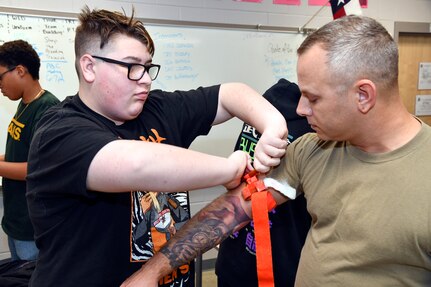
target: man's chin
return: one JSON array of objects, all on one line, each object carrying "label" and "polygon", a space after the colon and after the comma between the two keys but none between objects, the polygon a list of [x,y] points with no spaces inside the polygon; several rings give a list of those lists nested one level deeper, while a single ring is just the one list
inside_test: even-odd
[{"label": "man's chin", "polygon": [[322,132],[318,130],[314,131],[316,132],[316,134],[320,140],[325,140],[323,141],[331,140],[328,136],[322,133]]}]

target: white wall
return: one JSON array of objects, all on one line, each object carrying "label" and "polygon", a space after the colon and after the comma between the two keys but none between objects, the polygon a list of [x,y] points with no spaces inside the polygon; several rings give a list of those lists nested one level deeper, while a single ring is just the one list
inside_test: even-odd
[{"label": "white wall", "polygon": [[[68,13],[79,13],[80,9],[89,2],[89,8],[98,8],[118,10],[124,9],[129,14],[133,4],[136,16],[141,18],[171,20],[206,22],[232,24],[263,25],[289,27],[303,27],[321,7],[317,6],[308,6],[308,0],[302,0],[301,6],[274,5],[272,0],[264,0],[260,3],[249,3],[230,0],[143,0],[129,1],[95,0],[91,1],[75,0],[64,1],[52,0],[41,0],[37,1],[23,0],[0,0],[0,12],[6,8],[31,9],[45,11]],[[431,23],[431,0],[368,0],[368,8],[363,9],[363,14],[377,19],[393,34],[395,21]],[[192,212],[194,213],[223,191],[220,187],[191,193],[192,201]],[[317,28],[332,20],[331,7],[325,7],[305,28]],[[0,259],[6,251],[7,245],[4,241],[4,235],[0,233]],[[2,214],[2,205],[0,205],[0,211]],[[230,144],[233,148],[234,142]]]},{"label": "white wall", "polygon": [[[243,24],[297,27],[301,27],[319,10],[320,6],[308,6],[308,0],[302,0],[300,6],[280,5],[274,5],[272,0],[264,0],[260,3],[249,3],[231,0],[143,0],[129,1],[95,0],[91,1],[75,0],[64,1],[52,0],[41,0],[37,1],[23,0],[0,0],[0,7],[14,8],[73,13],[78,13],[83,6],[89,3],[90,8],[99,8],[120,10],[124,8],[126,12],[130,11],[133,4],[137,16],[143,18],[177,20],[237,24]],[[394,21],[421,22],[431,22],[431,0],[368,0],[368,8],[363,10],[365,15],[375,18],[381,21],[391,33]],[[330,7],[325,7],[308,26],[308,28],[316,28],[332,20]]]}]

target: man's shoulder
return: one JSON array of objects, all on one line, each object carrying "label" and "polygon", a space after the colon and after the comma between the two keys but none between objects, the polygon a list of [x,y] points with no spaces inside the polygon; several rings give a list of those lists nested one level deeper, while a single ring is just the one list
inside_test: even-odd
[{"label": "man's shoulder", "polygon": [[306,133],[303,135],[297,138],[293,143],[294,144],[298,146],[298,145],[302,145],[302,146],[311,144],[316,145],[324,143],[325,141],[319,139],[319,138],[316,133],[315,133],[309,132],[311,133]]},{"label": "man's shoulder", "polygon": [[290,152],[297,153],[301,153],[302,155],[306,155],[326,153],[331,153],[338,147],[345,147],[349,144],[346,142],[332,141],[328,140],[324,140],[320,139],[316,133],[307,133],[295,140],[291,145]]}]

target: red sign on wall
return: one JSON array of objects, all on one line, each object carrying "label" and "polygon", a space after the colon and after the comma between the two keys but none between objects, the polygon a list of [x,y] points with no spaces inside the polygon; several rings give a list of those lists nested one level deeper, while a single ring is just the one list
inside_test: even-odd
[{"label": "red sign on wall", "polygon": [[301,0],[273,0],[273,4],[291,5],[295,5],[300,6],[301,4]]},{"label": "red sign on wall", "polygon": [[[308,5],[311,6],[321,6],[327,4],[325,5],[330,6],[329,0],[308,0]],[[362,8],[367,8],[368,4],[368,0],[359,0],[360,4]],[[355,1],[357,0],[353,0]]]},{"label": "red sign on wall", "polygon": [[256,3],[260,3],[264,0],[235,0],[233,1],[240,2],[251,2]]}]

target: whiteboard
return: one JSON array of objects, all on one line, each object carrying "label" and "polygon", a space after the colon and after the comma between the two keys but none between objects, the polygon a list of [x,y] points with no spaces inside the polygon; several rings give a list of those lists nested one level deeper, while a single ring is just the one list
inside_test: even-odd
[{"label": "whiteboard", "polygon": [[[189,89],[226,82],[244,82],[261,93],[283,77],[296,83],[296,50],[305,36],[299,33],[261,31],[174,25],[145,24],[155,43],[155,53],[153,62],[161,65],[161,70],[152,87],[169,91]],[[76,19],[47,16],[38,16],[0,13],[0,44],[11,40],[22,39],[28,41],[38,53],[41,60],[40,81],[43,88],[49,90],[61,100],[76,93],[78,89],[78,81],[74,65],[74,41],[75,29],[78,23]],[[208,137],[199,137],[190,148],[222,156],[228,156],[232,151],[241,127],[240,120],[232,120],[227,123],[214,127]],[[0,97],[0,154],[4,153],[8,125],[16,109],[18,102],[13,102],[4,97]]]}]

